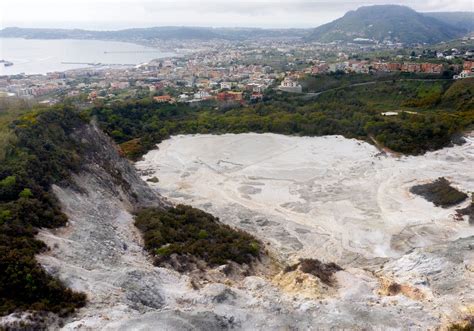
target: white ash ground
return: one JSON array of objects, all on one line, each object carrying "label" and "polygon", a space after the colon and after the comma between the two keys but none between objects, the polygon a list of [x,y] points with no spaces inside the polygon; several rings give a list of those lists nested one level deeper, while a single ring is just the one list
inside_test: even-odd
[{"label": "white ash ground", "polygon": [[[70,221],[67,227],[55,230],[42,230],[39,236],[52,250],[38,257],[42,265],[73,289],[87,292],[89,303],[65,322],[64,330],[278,330],[291,329],[298,330],[353,329],[382,330],[431,329],[462,317],[463,309],[469,309],[474,302],[474,246],[471,227],[466,222],[454,222],[450,215],[454,209],[443,210],[407,192],[411,184],[445,175],[464,191],[472,191],[474,184],[472,169],[474,158],[473,142],[420,157],[396,159],[376,156],[378,152],[370,145],[339,137],[301,138],[272,135],[239,135],[174,137],[160,145],[160,150],[149,153],[136,167],[153,172],[143,178],[159,176],[160,182],[152,186],[173,202],[183,202],[205,209],[220,217],[222,221],[246,229],[268,243],[271,251],[289,263],[301,256],[339,263],[346,269],[335,274],[338,285],[326,292],[315,279],[299,279],[286,276],[275,279],[251,276],[236,284],[210,283],[197,290],[193,289],[188,278],[171,270],[154,267],[144,249],[130,213],[136,202],[146,205],[163,204],[163,199],[153,194],[127,163],[119,158],[112,144],[97,130],[89,128],[77,133],[80,139],[89,141],[95,149],[85,170],[73,177],[78,189],[55,187],[54,191]],[[403,291],[390,296],[385,295],[387,279],[402,283]],[[117,174],[129,185],[116,182]]]},{"label": "white ash ground", "polygon": [[220,217],[222,221],[249,230],[272,244],[277,252],[286,257],[321,257],[326,260],[346,264],[356,257],[365,259],[399,257],[411,249],[474,235],[474,227],[470,227],[466,221],[454,222],[455,209],[466,206],[469,202],[447,209],[439,208],[424,199],[409,192],[410,187],[444,176],[465,193],[474,191],[474,144],[471,139],[467,144],[416,157],[393,158],[381,155],[376,148],[366,143],[337,136],[317,137],[292,137],[270,134],[220,135],[175,136],[159,145],[159,149],[150,152],[135,167],[148,174],[144,179],[159,177],[159,183],[149,184],[174,203],[184,203],[199,207]]},{"label": "white ash ground", "polygon": [[[157,176],[159,183],[148,183],[158,192],[174,203],[185,203],[201,208],[219,217],[223,222],[246,230],[268,243],[271,251],[285,261],[294,261],[301,257],[317,258],[326,262],[335,262],[346,268],[346,273],[338,273],[340,305],[344,305],[342,298],[351,298],[367,305],[393,305],[403,310],[413,301],[419,310],[427,309],[440,320],[450,320],[461,310],[474,305],[474,251],[474,227],[469,225],[466,218],[460,222],[454,219],[455,209],[467,206],[469,201],[448,209],[440,208],[408,191],[412,186],[434,180],[442,176],[450,180],[454,186],[465,192],[474,192],[474,139],[468,137],[466,144],[418,156],[396,158],[383,155],[372,145],[338,136],[316,137],[293,137],[271,134],[216,135],[176,136],[160,144],[156,150],[150,152],[136,165],[145,180]],[[388,298],[372,297],[373,289],[379,287],[372,277],[388,277],[407,286],[408,290],[420,291],[422,299],[397,298],[394,303]],[[412,312],[411,319],[415,324],[419,321]],[[373,271],[371,277],[360,269]],[[391,314],[388,307],[384,313]]]}]

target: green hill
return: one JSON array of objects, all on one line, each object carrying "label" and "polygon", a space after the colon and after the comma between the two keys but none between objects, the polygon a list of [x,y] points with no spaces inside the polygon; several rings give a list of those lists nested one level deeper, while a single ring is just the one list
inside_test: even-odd
[{"label": "green hill", "polygon": [[378,5],[362,7],[354,11],[350,11],[340,18],[334,21],[321,26],[315,29],[308,39],[313,41],[330,42],[339,40],[348,42],[353,41],[357,38],[369,39],[380,42],[386,40],[410,44],[415,43],[435,43],[459,37],[467,32],[465,29],[454,26],[441,21],[435,18],[424,15],[415,11],[408,7],[395,5]]},{"label": "green hill", "polygon": [[0,37],[9,38],[44,39],[86,39],[109,40],[131,41],[142,40],[211,40],[215,39],[228,40],[243,40],[265,38],[300,38],[308,35],[310,30],[306,29],[272,29],[250,28],[222,28],[200,27],[184,27],[162,26],[164,27],[135,28],[113,31],[97,31],[77,29],[55,29],[33,28],[6,27],[0,31]]},{"label": "green hill", "polygon": [[464,29],[470,32],[474,31],[474,12],[428,12],[422,14],[439,20],[445,23]]}]

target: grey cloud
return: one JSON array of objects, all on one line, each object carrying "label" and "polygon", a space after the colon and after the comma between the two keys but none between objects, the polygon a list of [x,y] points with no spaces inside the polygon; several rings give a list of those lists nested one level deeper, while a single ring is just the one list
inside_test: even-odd
[{"label": "grey cloud", "polygon": [[[420,11],[435,11],[474,10],[474,0],[308,0],[234,0],[230,1],[218,0],[48,0],[41,1],[35,0],[0,0],[0,25],[17,25],[27,27],[56,27],[110,29],[164,25],[234,26],[285,27],[312,27],[320,25],[340,17],[347,11],[356,9],[360,6],[389,3],[406,5]],[[9,16],[1,14],[8,12]]]},{"label": "grey cloud", "polygon": [[398,0],[387,1],[383,0],[361,1],[357,0],[349,1],[310,1],[306,0],[286,1],[231,1],[233,2],[224,1],[208,0],[196,2],[183,0],[185,1],[174,1],[154,2],[148,1],[143,3],[145,10],[153,12],[174,11],[191,11],[203,14],[223,14],[227,13],[245,15],[267,15],[274,12],[281,12],[281,11],[294,13],[301,12],[314,11],[316,15],[318,11],[331,12],[343,12],[355,9],[361,6],[390,3],[394,4],[405,5],[421,11],[438,11],[456,7],[459,8],[466,8],[466,1],[452,0],[432,0],[428,1]]}]

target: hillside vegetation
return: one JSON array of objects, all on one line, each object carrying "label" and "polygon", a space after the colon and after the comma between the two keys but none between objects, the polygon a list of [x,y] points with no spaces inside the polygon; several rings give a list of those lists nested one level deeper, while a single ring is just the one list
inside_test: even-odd
[{"label": "hillside vegetation", "polygon": [[432,17],[445,23],[462,28],[469,32],[474,31],[474,12],[471,6],[471,11],[461,12],[427,12],[422,14],[426,16]]},{"label": "hillside vegetation", "polygon": [[4,158],[6,151],[7,147],[14,142],[14,136],[9,126],[12,121],[22,114],[23,114],[30,110],[31,106],[26,101],[18,99],[13,99],[4,97],[0,97],[0,161]]},{"label": "hillside vegetation", "polygon": [[[274,92],[266,102],[248,106],[218,107],[211,105],[194,108],[184,105],[157,104],[150,99],[120,102],[109,105],[98,105],[92,109],[92,114],[97,117],[102,126],[122,147],[127,156],[133,159],[138,158],[162,140],[174,134],[266,132],[304,135],[308,136],[337,135],[370,141],[372,137],[387,147],[395,151],[408,154],[418,154],[448,146],[454,137],[474,123],[474,111],[472,100],[469,96],[474,86],[474,79],[460,81],[391,81],[331,91],[311,99]],[[400,114],[396,116],[384,116],[381,112],[396,111]]]},{"label": "hillside vegetation", "polygon": [[340,18],[334,21],[316,28],[307,39],[322,42],[331,42],[339,40],[346,41],[352,41],[357,38],[366,38],[381,42],[387,39],[410,44],[413,43],[437,43],[443,41],[447,41],[461,36],[468,32],[463,28],[448,24],[435,18],[417,12],[408,7],[395,5],[378,5],[362,7],[354,11],[350,11]]},{"label": "hillside vegetation", "polygon": [[[83,165],[85,147],[72,138],[73,132],[87,124],[90,119],[87,115],[74,108],[64,105],[59,105],[51,108],[34,109],[22,114],[27,110],[11,108],[8,113],[9,118],[19,117],[7,125],[7,119],[2,129],[7,128],[12,138],[6,146],[5,156],[0,164],[0,316],[19,311],[51,312],[64,316],[85,305],[87,296],[69,289],[57,279],[48,274],[36,260],[35,255],[47,251],[49,247],[35,238],[39,228],[55,228],[67,224],[67,216],[62,213],[60,206],[51,189],[52,185],[74,186],[70,174],[79,172]],[[164,210],[155,208],[143,210],[138,214],[136,224],[144,234],[146,246],[155,255],[157,264],[173,254],[187,258],[198,258],[213,266],[231,261],[238,263],[249,263],[260,254],[260,245],[252,236],[224,225],[211,215],[187,206],[180,206]]]},{"label": "hillside vegetation", "polygon": [[[52,311],[64,316],[85,304],[85,295],[68,290],[62,283],[45,272],[35,259],[35,255],[47,249],[45,244],[35,239],[37,228],[52,228],[64,225],[67,221],[50,189],[51,184],[67,179],[70,172],[79,166],[77,155],[78,148],[68,137],[68,133],[83,121],[70,108],[56,108],[27,113],[11,125],[11,134],[14,138],[6,148],[7,152],[0,165],[0,316],[18,310]],[[9,115],[21,113],[22,109],[12,110]]]},{"label": "hillside vegetation", "polygon": [[279,38],[277,37],[289,38],[302,37],[307,35],[311,31],[307,29],[272,29],[250,28],[222,28],[200,27],[180,27],[167,26],[163,27],[136,28],[113,31],[100,31],[73,29],[24,28],[10,27],[0,30],[0,37],[35,39],[87,39],[110,40],[126,40],[130,41],[143,40],[211,40],[215,39],[228,40],[245,40],[259,38]]},{"label": "hillside vegetation", "polygon": [[454,84],[450,85],[448,89],[441,95],[441,93],[436,100],[439,100],[440,106],[449,109],[455,109],[463,111],[472,111],[474,108],[474,79],[473,78],[469,79],[457,80]]}]

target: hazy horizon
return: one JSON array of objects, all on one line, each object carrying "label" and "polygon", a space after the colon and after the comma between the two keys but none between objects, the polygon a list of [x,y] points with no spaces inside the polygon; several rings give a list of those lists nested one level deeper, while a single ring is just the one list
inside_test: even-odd
[{"label": "hazy horizon", "polygon": [[125,0],[118,4],[111,0],[72,0],[68,1],[52,0],[39,1],[31,0],[4,0],[0,17],[0,27],[47,28],[98,30],[117,30],[129,28],[143,28],[168,26],[242,28],[312,28],[334,20],[344,15],[347,11],[356,9],[362,6],[386,4],[404,5],[421,12],[474,11],[474,3],[469,0],[440,0],[418,1],[402,0],[386,1],[382,0],[366,1],[351,0],[347,1],[281,0],[266,0],[254,2],[247,0],[237,0],[229,4],[215,0],[177,0],[173,1]]}]

